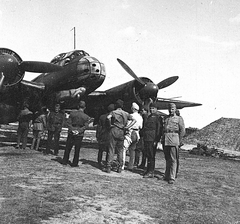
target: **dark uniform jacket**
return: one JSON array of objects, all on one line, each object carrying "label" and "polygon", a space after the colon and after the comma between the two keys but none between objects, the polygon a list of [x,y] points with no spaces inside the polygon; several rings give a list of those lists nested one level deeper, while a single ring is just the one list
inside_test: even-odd
[{"label": "dark uniform jacket", "polygon": [[100,116],[96,131],[96,137],[99,144],[107,144],[109,140],[109,136],[110,126],[107,121],[107,118],[108,114],[104,114]]},{"label": "dark uniform jacket", "polygon": [[110,132],[114,137],[115,138],[123,141],[124,139],[125,130],[124,129],[127,124],[128,120],[133,120],[133,119],[132,115],[131,115],[127,112],[119,108],[113,111],[112,111],[108,117],[108,120],[110,115],[111,119],[110,117],[111,121],[110,122],[112,126]]},{"label": "dark uniform jacket", "polygon": [[161,138],[162,134],[163,125],[162,118],[158,113],[152,113],[154,114],[150,114],[146,119],[144,119],[143,133],[143,137],[144,141],[148,141],[159,142]]},{"label": "dark uniform jacket", "polygon": [[84,132],[89,125],[90,119],[90,117],[82,111],[80,110],[76,111],[73,111],[71,112],[69,117],[67,121],[67,125],[69,133],[71,133],[78,136],[84,136]]},{"label": "dark uniform jacket", "polygon": [[61,112],[55,113],[57,112],[50,112],[49,116],[48,114],[47,123],[47,129],[50,131],[57,131],[61,132],[63,125],[65,117],[65,115]]},{"label": "dark uniform jacket", "polygon": [[17,118],[19,122],[19,127],[24,128],[29,128],[29,123],[32,119],[33,118],[33,114],[30,110],[26,108],[27,109],[21,110],[21,111]]}]

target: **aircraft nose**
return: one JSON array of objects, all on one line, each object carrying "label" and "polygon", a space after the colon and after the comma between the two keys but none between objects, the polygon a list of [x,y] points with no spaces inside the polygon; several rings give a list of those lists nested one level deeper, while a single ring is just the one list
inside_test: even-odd
[{"label": "aircraft nose", "polygon": [[87,73],[91,76],[89,77],[93,79],[105,78],[106,74],[105,68],[104,64],[100,62],[100,61],[93,57],[89,56],[82,57],[79,61],[77,68],[78,71],[81,72]]},{"label": "aircraft nose", "polygon": [[145,100],[149,98],[150,98],[154,100],[156,99],[158,92],[159,89],[157,85],[153,83],[149,83],[151,82],[147,83],[146,84],[139,92],[140,94],[141,99]]}]

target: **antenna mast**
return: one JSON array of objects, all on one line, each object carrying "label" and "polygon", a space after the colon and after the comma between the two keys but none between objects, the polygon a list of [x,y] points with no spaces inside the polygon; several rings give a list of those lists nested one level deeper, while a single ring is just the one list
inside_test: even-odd
[{"label": "antenna mast", "polygon": [[74,51],[76,48],[76,28],[74,27],[70,30],[72,31],[73,29],[74,33]]}]

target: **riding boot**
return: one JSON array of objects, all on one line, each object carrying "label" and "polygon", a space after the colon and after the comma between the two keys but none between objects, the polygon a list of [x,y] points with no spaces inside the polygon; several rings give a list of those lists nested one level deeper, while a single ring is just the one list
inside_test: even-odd
[{"label": "riding boot", "polygon": [[146,161],[146,157],[143,153],[142,158],[142,160],[140,165],[139,168],[144,169],[145,167]]},{"label": "riding boot", "polygon": [[109,173],[111,172],[111,166],[107,166],[107,168],[106,172]]},{"label": "riding boot", "polygon": [[134,166],[138,166],[140,157],[140,152],[139,151],[135,151],[135,155]]},{"label": "riding boot", "polygon": [[33,138],[31,146],[31,150],[35,149],[34,148],[34,147],[36,140],[37,139]]},{"label": "riding boot", "polygon": [[40,140],[41,139],[37,139],[36,148],[37,152],[39,150]]},{"label": "riding boot", "polygon": [[147,163],[147,170],[144,172],[143,177],[147,176],[149,173],[151,169],[151,163],[149,160]]},{"label": "riding boot", "polygon": [[102,149],[99,149],[98,154],[97,160],[99,165],[101,164],[102,160],[102,156],[103,152]]}]

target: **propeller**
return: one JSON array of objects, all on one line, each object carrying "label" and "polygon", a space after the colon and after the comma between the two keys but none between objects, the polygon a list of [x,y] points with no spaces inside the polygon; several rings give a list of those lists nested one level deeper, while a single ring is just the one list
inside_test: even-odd
[{"label": "propeller", "polygon": [[19,55],[15,52],[9,49],[5,48],[0,48],[0,92],[4,90],[5,87],[16,85],[18,83],[23,79],[25,71],[30,72],[44,73],[51,72],[60,71],[58,70],[64,69],[60,66],[56,65],[46,62],[34,61],[23,61]]},{"label": "propeller", "polygon": [[129,66],[120,59],[117,58],[117,60],[120,64],[125,70],[126,72],[130,74],[133,78],[137,80],[140,84],[145,85],[145,83],[133,72]]},{"label": "propeller", "polygon": [[162,89],[174,83],[178,78],[178,76],[173,76],[166,79],[162,81],[157,84],[154,84],[150,79],[146,78],[142,78],[140,79],[131,69],[128,65],[118,58],[117,59],[117,60],[124,69],[136,80],[142,85],[138,90],[137,93],[140,98],[143,102],[144,105],[148,105],[150,101],[155,101],[157,97],[158,91],[160,89]]},{"label": "propeller", "polygon": [[174,76],[170,77],[158,83],[157,85],[159,89],[162,89],[169,86],[175,82],[179,77],[177,76]]}]

